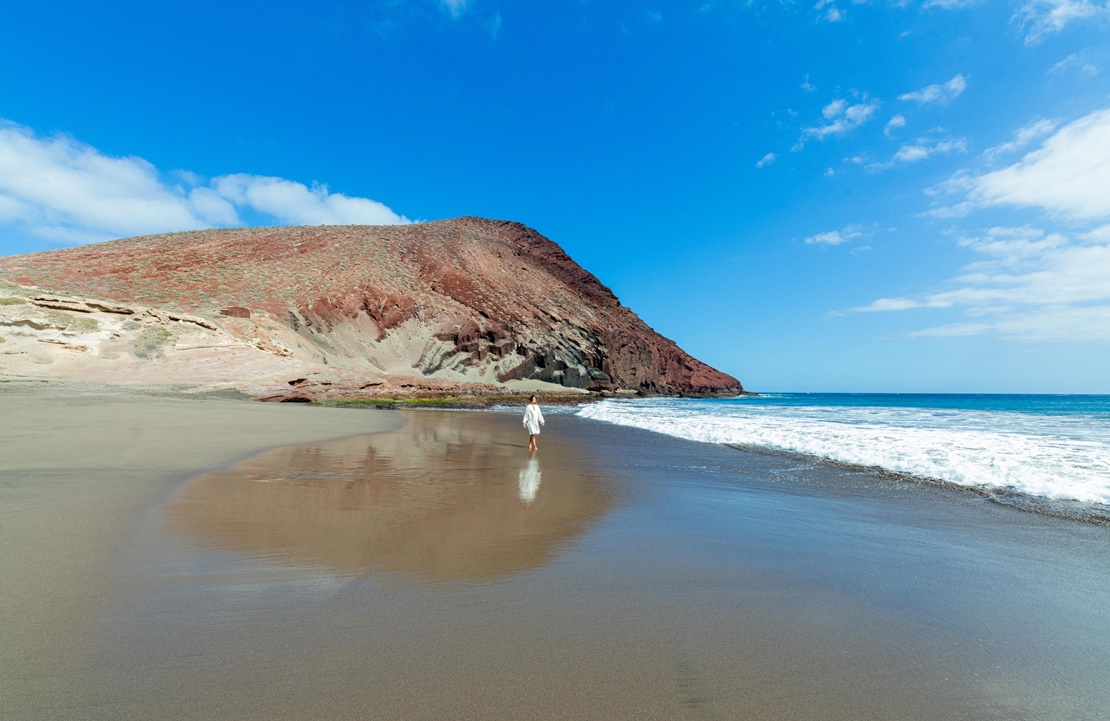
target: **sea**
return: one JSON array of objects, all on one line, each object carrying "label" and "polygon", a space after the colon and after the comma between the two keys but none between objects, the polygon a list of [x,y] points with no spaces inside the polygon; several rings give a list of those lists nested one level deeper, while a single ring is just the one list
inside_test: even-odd
[{"label": "sea", "polygon": [[653,431],[688,440],[754,450],[803,455],[839,464],[877,469],[914,478],[979,489],[985,492],[1092,505],[1098,509],[1110,505],[1110,395],[904,394],[854,393],[768,393],[734,398],[696,399],[684,398],[610,399],[576,408],[580,417]]}]

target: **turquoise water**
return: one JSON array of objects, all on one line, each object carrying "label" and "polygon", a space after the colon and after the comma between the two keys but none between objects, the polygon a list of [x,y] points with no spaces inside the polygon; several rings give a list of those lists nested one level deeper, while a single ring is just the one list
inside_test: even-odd
[{"label": "turquoise water", "polygon": [[714,399],[720,403],[741,403],[758,405],[849,407],[876,407],[1015,412],[1044,415],[1081,415],[1110,419],[1110,395],[983,394],[863,393],[769,393],[756,396],[748,396],[735,399]]},{"label": "turquoise water", "polygon": [[840,394],[774,393],[730,399],[666,399],[608,400],[578,409],[579,416],[639,428],[697,441],[802,454],[853,465],[871,467],[972,487],[1018,492],[1038,497],[1110,505],[1110,396],[1076,395],[915,394]]}]

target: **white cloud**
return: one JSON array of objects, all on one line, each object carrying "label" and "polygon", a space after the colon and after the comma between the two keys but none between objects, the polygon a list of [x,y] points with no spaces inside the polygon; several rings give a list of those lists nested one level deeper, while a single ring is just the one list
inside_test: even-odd
[{"label": "white cloud", "polygon": [[845,111],[845,118],[854,127],[861,124],[870,118],[878,107],[878,102],[873,102],[869,103],[862,103],[850,106]]},{"label": "white cloud", "polygon": [[181,231],[205,226],[187,200],[161,182],[154,166],[139,157],[114,158],[67,136],[37,137],[28,128],[5,122],[0,127],[0,196],[8,199],[7,205],[18,204],[20,222],[38,235],[55,239],[88,235],[103,237],[144,234],[171,228]]},{"label": "white cloud", "polygon": [[1079,239],[1092,243],[1110,243],[1110,225],[1104,225],[1081,235]]},{"label": "white cloud", "polygon": [[1062,127],[1044,142],[1042,146],[1009,167],[962,180],[963,185],[970,188],[968,195],[970,201],[979,206],[1006,205],[1039,208],[1053,214],[1081,220],[1110,219],[1110,108],[1092,113]]},{"label": "white cloud", "polygon": [[933,84],[919,90],[899,95],[899,100],[916,102],[922,105],[933,103],[939,103],[944,104],[954,99],[963,93],[967,86],[967,80],[962,74],[958,74],[944,84]]},{"label": "white cloud", "polygon": [[963,337],[983,334],[991,329],[990,324],[980,323],[970,323],[956,323],[910,332],[906,334],[909,337]]},{"label": "white cloud", "polygon": [[1088,78],[1095,77],[1100,74],[1101,68],[1090,57],[1090,51],[1080,51],[1082,52],[1073,53],[1055,64],[1048,70],[1048,74],[1064,75],[1074,70],[1082,77]]},{"label": "white cloud", "polygon": [[0,224],[13,225],[25,233],[61,243],[76,244],[136,235],[243,224],[240,213],[253,212],[282,223],[326,224],[331,223],[403,223],[408,221],[378,202],[328,192],[325,186],[308,187],[293,181],[240,174],[215,178],[207,184],[190,171],[174,171],[175,182],[167,182],[153,165],[139,157],[112,157],[69,136],[38,137],[29,128],[0,120]]},{"label": "white cloud", "polygon": [[170,172],[171,175],[179,179],[189,186],[196,186],[203,183],[203,179],[197,174],[187,170],[178,169]]},{"label": "white cloud", "polygon": [[920,161],[932,156],[966,152],[967,145],[964,139],[933,140],[924,138],[920,138],[912,143],[906,144],[900,147],[893,157],[893,161],[906,163]]},{"label": "white cloud", "polygon": [[866,123],[874,114],[880,106],[878,102],[865,99],[861,102],[850,106],[847,101],[842,99],[835,99],[823,108],[822,115],[827,124],[805,128],[793,149],[800,150],[808,139],[814,138],[821,140],[831,136],[843,135]]},{"label": "white cloud", "polygon": [[927,147],[922,145],[916,145],[908,144],[902,146],[894,155],[893,160],[899,162],[915,162],[927,158],[929,154]]},{"label": "white cloud", "polygon": [[1011,339],[1041,341],[1080,340],[1110,341],[1110,237],[1086,236],[1071,237],[1028,226],[991,228],[981,235],[959,238],[958,244],[975,252],[980,258],[965,267],[940,290],[914,297],[883,298],[853,310],[859,312],[892,312],[913,309],[950,309],[964,314],[965,320],[911,332],[912,336],[944,336],[992,334]]},{"label": "white cloud", "polygon": [[[889,160],[881,162],[873,162],[866,165],[865,169],[869,171],[877,171],[889,169],[897,165],[922,161],[936,155],[946,155],[956,153],[964,153],[967,149],[967,141],[962,138],[937,139],[925,137],[920,137],[911,142],[903,144]],[[927,194],[935,195],[941,192],[943,188],[933,188],[926,191]],[[944,187],[947,192],[952,191]]]},{"label": "white cloud", "polygon": [[924,307],[926,304],[921,301],[904,298],[881,298],[866,306],[850,309],[856,312],[877,312],[896,311]]},{"label": "white cloud", "polygon": [[1014,16],[1014,21],[1020,25],[1025,33],[1025,44],[1030,45],[1037,44],[1047,36],[1060,31],[1073,22],[1084,20],[1095,20],[1106,21],[1110,16],[1110,1],[1099,2],[1088,0],[1028,0],[1021,4]]},{"label": "white cloud", "polygon": [[314,184],[311,188],[297,182],[275,177],[266,177],[243,174],[234,174],[215,178],[211,183],[218,194],[237,206],[246,206],[271,216],[285,224],[298,225],[369,224],[397,224],[405,221],[386,206],[376,201],[329,192],[326,186]]},{"label": "white cloud", "polygon": [[811,83],[809,74],[806,74],[804,78],[803,83],[799,86],[807,92],[812,92],[816,90],[816,86]]},{"label": "white cloud", "polygon": [[922,217],[930,217],[940,219],[950,219],[964,217],[970,214],[976,208],[969,200],[955,204],[933,208],[920,214]]},{"label": "white cloud", "polygon": [[188,200],[196,215],[207,226],[232,226],[241,224],[240,220],[234,206],[213,189],[209,187],[194,187],[188,194]]},{"label": "white cloud", "polygon": [[[1031,226],[989,228],[983,236],[961,236],[957,241],[960,246],[969,248],[989,257],[988,266],[1016,267],[1042,256],[1046,253],[1067,246],[1068,240],[1060,233],[1049,233]],[[984,266],[972,264],[964,270],[979,270]]]},{"label": "white cloud", "polygon": [[755,168],[762,168],[773,163],[776,159],[776,155],[771,152],[767,152],[756,164]]},{"label": "white cloud", "polygon": [[926,8],[937,7],[949,10],[965,8],[979,1],[977,0],[927,0],[922,7]]},{"label": "white cloud", "polygon": [[1059,121],[1055,119],[1039,119],[1015,131],[1011,140],[990,148],[984,152],[984,156],[991,158],[1022,149],[1035,140],[1051,133],[1058,127]]},{"label": "white cloud", "polygon": [[0,195],[0,224],[9,223],[21,219],[26,213],[26,209],[24,205],[15,199],[4,195]]},{"label": "white cloud", "polygon": [[846,14],[834,5],[830,5],[827,9],[823,16],[823,19],[828,22],[833,23],[839,22],[843,20]]},{"label": "white cloud", "polygon": [[888,138],[892,135],[894,130],[901,128],[906,126],[907,122],[904,116],[900,115],[892,116],[884,128],[884,133]]},{"label": "white cloud", "polygon": [[807,244],[816,244],[834,246],[842,244],[863,235],[861,226],[856,225],[851,225],[839,230],[835,230],[821,233],[805,238],[804,242]]},{"label": "white cloud", "polygon": [[847,101],[840,99],[836,99],[831,102],[822,109],[822,116],[827,119],[831,119],[842,113],[847,105]]},{"label": "white cloud", "polygon": [[441,0],[442,7],[453,17],[459,17],[466,12],[470,3],[470,0]]}]

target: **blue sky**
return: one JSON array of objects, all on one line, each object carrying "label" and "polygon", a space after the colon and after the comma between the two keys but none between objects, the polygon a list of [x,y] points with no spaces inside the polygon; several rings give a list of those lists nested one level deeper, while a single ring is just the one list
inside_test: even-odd
[{"label": "blue sky", "polygon": [[655,328],[754,390],[1015,392],[1110,392],[1110,33],[1110,2],[1081,0],[881,2],[654,2],[439,0],[313,3],[270,2],[8,3],[0,35],[0,255],[154,232],[216,226],[418,221],[470,215],[519,220],[550,236]]}]

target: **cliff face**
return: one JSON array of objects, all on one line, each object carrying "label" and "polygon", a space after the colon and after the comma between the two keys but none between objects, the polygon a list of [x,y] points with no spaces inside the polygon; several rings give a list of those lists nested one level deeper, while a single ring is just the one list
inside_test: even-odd
[{"label": "cliff face", "polygon": [[255,349],[304,364],[301,373],[324,367],[347,378],[374,377],[383,383],[405,378],[537,388],[537,381],[573,389],[604,390],[628,389],[653,393],[740,393],[739,381],[698,361],[647,326],[608,289],[546,237],[518,223],[462,218],[407,226],[338,226],[212,230],[144,237],[0,259],[0,278],[39,290],[142,306],[210,321],[222,332],[249,341]]}]

